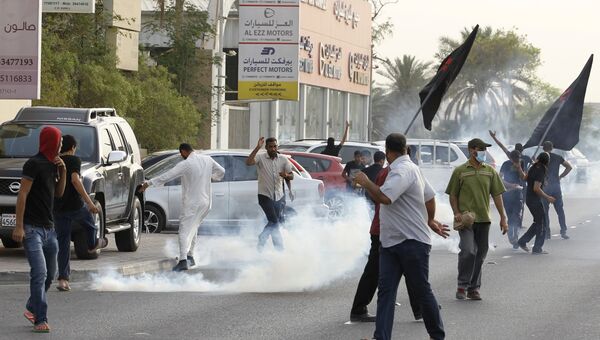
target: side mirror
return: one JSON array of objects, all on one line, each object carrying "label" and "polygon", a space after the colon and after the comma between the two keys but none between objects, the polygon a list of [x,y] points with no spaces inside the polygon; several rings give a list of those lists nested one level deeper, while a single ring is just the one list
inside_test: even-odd
[{"label": "side mirror", "polygon": [[108,156],[107,163],[109,165],[111,164],[123,162],[125,159],[126,161],[127,156],[126,152],[122,151],[111,151]]}]

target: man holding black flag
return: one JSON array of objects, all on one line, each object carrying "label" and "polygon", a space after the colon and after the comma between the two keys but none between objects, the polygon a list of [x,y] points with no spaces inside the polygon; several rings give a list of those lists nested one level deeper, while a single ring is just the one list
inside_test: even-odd
[{"label": "man holding black flag", "polygon": [[[543,142],[543,150],[549,154],[550,158],[547,171],[546,184],[544,191],[550,196],[555,198],[553,205],[558,217],[560,228],[560,232],[562,239],[568,240],[566,220],[563,204],[562,191],[560,181],[570,173],[572,169],[571,164],[558,154],[552,152],[553,150],[553,143],[549,141]],[[544,227],[546,240],[551,238],[551,233],[549,219],[549,202],[546,200],[542,200],[545,212]],[[561,174],[560,171],[560,166],[562,165],[565,169]]]}]

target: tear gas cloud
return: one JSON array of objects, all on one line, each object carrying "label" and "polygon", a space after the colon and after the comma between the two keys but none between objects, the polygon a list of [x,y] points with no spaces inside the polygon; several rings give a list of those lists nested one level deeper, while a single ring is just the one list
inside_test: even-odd
[{"label": "tear gas cloud", "polygon": [[[240,293],[245,292],[292,292],[316,290],[350,274],[355,275],[365,264],[370,244],[369,232],[371,220],[366,203],[363,198],[352,197],[347,200],[345,215],[337,220],[326,220],[314,218],[309,211],[300,211],[296,216],[289,218],[282,232],[284,240],[285,250],[281,252],[274,251],[270,239],[262,254],[256,250],[258,232],[254,228],[235,236],[202,236],[198,239],[195,259],[199,268],[210,268],[216,270],[233,270],[236,274],[232,280],[211,281],[195,269],[185,273],[164,273],[146,274],[134,277],[125,277],[114,272],[105,272],[94,277],[91,288],[98,291],[203,292]],[[434,248],[458,252],[458,236],[454,232],[452,238],[445,240],[436,235],[432,236]],[[448,204],[443,202],[443,197],[439,197],[438,216],[440,220],[447,223],[452,221],[452,213]],[[177,253],[176,235],[165,244],[164,254],[173,259]],[[262,221],[256,221],[260,226],[264,225]]]}]

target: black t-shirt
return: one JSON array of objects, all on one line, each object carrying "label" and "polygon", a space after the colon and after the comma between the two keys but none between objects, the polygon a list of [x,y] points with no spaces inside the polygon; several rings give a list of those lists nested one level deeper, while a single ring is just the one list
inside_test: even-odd
[{"label": "black t-shirt", "polygon": [[62,197],[57,199],[55,206],[56,211],[63,212],[67,212],[79,210],[83,207],[83,203],[82,199],[80,195],[76,190],[74,186],[71,182],[71,178],[73,173],[80,174],[81,165],[81,161],[79,157],[71,155],[65,155],[61,157],[64,162],[66,167],[67,179],[64,193]]},{"label": "black t-shirt", "polygon": [[370,166],[362,170],[373,183],[376,179],[378,174],[380,173],[383,168],[384,167],[380,164],[375,163]]},{"label": "black t-shirt", "polygon": [[362,171],[366,167],[364,165],[353,160],[347,163],[343,171],[345,173],[352,179],[355,177],[358,172]]},{"label": "black t-shirt", "polygon": [[540,182],[544,187],[544,183],[546,176],[546,169],[543,165],[539,164],[535,164],[528,170],[527,187],[527,200],[531,202],[532,201],[541,201],[541,197],[538,196],[534,191],[534,182]]},{"label": "black t-shirt", "polygon": [[336,145],[338,146],[329,147],[331,146],[326,146],[325,149],[320,153],[322,154],[327,155],[339,157],[339,153],[342,147],[341,145]]},{"label": "black t-shirt", "polygon": [[[520,177],[518,169],[516,169],[513,165],[512,161],[508,160],[503,163],[501,167],[500,173],[505,181],[509,183],[514,184],[523,185],[523,181]],[[523,166],[523,162],[521,162],[521,166]]]},{"label": "black t-shirt", "polygon": [[565,161],[563,157],[554,153],[550,153],[550,158],[548,166],[548,185],[552,185],[559,184],[560,182],[560,177],[559,179],[560,173],[560,167]]},{"label": "black t-shirt", "polygon": [[23,223],[50,228],[54,226],[52,213],[53,208],[55,188],[58,176],[57,166],[48,160],[40,153],[31,158],[24,164],[23,168],[22,177],[32,181],[32,187],[27,197],[24,215]]}]

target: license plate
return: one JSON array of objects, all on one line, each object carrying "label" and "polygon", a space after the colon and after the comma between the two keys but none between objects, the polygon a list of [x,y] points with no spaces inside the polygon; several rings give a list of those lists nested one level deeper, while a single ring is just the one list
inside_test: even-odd
[{"label": "license plate", "polygon": [[16,225],[16,214],[2,214],[2,221],[1,219],[2,226],[7,227],[15,227]]}]

